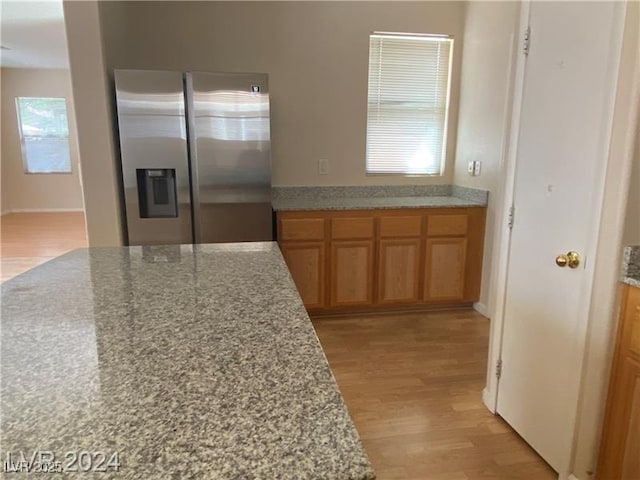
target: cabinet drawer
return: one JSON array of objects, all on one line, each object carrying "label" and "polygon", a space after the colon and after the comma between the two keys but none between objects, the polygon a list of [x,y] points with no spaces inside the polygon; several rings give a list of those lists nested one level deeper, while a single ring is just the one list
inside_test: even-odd
[{"label": "cabinet drawer", "polygon": [[454,215],[432,215],[428,217],[427,236],[435,236],[466,235],[468,226],[468,215],[456,214]]},{"label": "cabinet drawer", "polygon": [[363,239],[372,238],[374,234],[374,223],[372,217],[354,217],[346,218],[333,218],[331,221],[331,239]]},{"label": "cabinet drawer", "polygon": [[393,237],[417,237],[421,236],[422,216],[384,216],[380,218],[380,236],[384,238]]},{"label": "cabinet drawer", "polygon": [[280,223],[280,240],[323,240],[325,235],[324,232],[324,228],[325,220],[322,218],[312,218],[306,219],[289,218],[287,219],[282,219]]}]

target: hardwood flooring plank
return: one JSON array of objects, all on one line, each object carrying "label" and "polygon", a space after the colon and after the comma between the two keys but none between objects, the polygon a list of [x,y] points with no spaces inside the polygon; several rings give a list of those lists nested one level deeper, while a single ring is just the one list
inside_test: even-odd
[{"label": "hardwood flooring plank", "polygon": [[58,212],[54,213],[13,213],[0,216],[0,258],[1,280],[5,281],[49,260],[77,248],[87,247],[87,242],[84,216],[84,212]]},{"label": "hardwood flooring plank", "polygon": [[339,318],[313,318],[314,326],[365,448],[380,480],[430,480],[521,479],[538,480],[557,479],[557,474],[498,416],[494,416],[482,403],[481,394],[485,381],[490,321],[472,310],[446,311],[368,316],[362,315]]}]

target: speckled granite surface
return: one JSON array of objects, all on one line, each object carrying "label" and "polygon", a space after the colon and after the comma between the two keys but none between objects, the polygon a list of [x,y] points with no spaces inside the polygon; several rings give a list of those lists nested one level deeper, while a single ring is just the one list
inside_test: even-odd
[{"label": "speckled granite surface", "polygon": [[627,284],[640,288],[640,246],[629,246],[624,248],[623,254],[623,258],[622,281]]},{"label": "speckled granite surface", "polygon": [[425,196],[452,196],[452,185],[377,185],[375,186],[312,186],[290,187],[272,187],[272,198],[277,199],[295,199],[299,198],[306,199],[313,198],[317,199],[328,198],[369,198]]},{"label": "speckled granite surface", "polygon": [[483,205],[487,205],[488,201],[489,192],[487,190],[483,190],[459,186],[457,185],[452,185],[452,191],[451,195],[455,197],[479,203]]},{"label": "speckled granite surface", "polygon": [[479,203],[455,197],[410,197],[356,198],[312,199],[272,199],[272,206],[275,211],[316,210],[347,210],[370,209],[416,208],[470,207],[483,206]]},{"label": "speckled granite surface", "polygon": [[[2,284],[1,375],[1,434],[3,463],[7,452],[53,451],[58,461],[67,451],[120,452],[120,472],[47,474],[47,478],[182,479],[333,479],[372,479],[374,475],[315,334],[275,242],[190,246],[81,249],[71,252]],[[33,474],[9,474],[6,478],[32,478]]]},{"label": "speckled granite surface", "polygon": [[277,211],[308,210],[341,210],[364,209],[418,208],[467,207],[486,206],[488,199],[487,191],[449,185],[418,186],[413,185],[406,186],[364,186],[342,187],[273,187],[272,192],[272,201],[273,209]]}]

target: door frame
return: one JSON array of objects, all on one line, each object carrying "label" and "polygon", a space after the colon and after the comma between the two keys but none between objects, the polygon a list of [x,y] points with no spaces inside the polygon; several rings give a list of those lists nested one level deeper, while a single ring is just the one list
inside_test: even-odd
[{"label": "door frame", "polygon": [[[590,228],[591,235],[584,259],[587,270],[581,294],[582,298],[574,356],[572,361],[576,372],[580,372],[567,387],[569,391],[574,392],[572,402],[577,406],[570,420],[571,438],[567,439],[571,449],[559,473],[559,479],[576,478],[571,474],[577,441],[576,435],[579,425],[579,409],[582,405],[583,382],[585,375],[587,341],[590,336],[591,326],[597,318],[596,304],[615,305],[616,289],[595,288],[599,278],[596,274],[595,264],[599,256],[611,257],[612,251],[619,259],[624,216],[629,185],[628,179],[632,161],[634,137],[632,127],[626,127],[624,142],[631,145],[627,155],[611,157],[613,128],[623,126],[614,124],[614,114],[619,83],[617,74],[610,88],[610,94],[605,106],[608,116],[605,122],[609,127],[600,140],[601,157],[606,159],[600,166],[594,188],[597,193],[592,202],[594,219]],[[499,383],[496,374],[502,351],[502,347],[511,237],[509,214],[514,199],[520,125],[527,62],[522,50],[526,31],[529,25],[532,0],[522,0],[515,53],[515,73],[508,101],[511,107],[511,117],[508,123],[503,148],[505,152],[505,164],[502,170],[502,195],[497,201],[503,216],[497,223],[496,239],[493,246],[495,254],[492,264],[491,282],[493,286],[490,302],[491,325],[486,387],[483,391],[483,401],[490,411],[497,413]],[[620,57],[627,6],[626,2],[616,2],[616,36],[612,38],[613,47],[618,54],[610,57],[610,68],[620,74]],[[607,227],[619,233],[602,238],[603,218],[614,218]],[[605,187],[616,184],[616,190],[607,196],[605,204]],[[633,89],[636,100],[640,87],[636,81]],[[610,322],[611,338],[616,322]],[[532,40],[535,49],[535,31]],[[636,68],[636,80],[640,79]],[[605,280],[611,282],[610,275]],[[605,368],[600,361],[600,369]],[[594,292],[600,296],[595,298]]]},{"label": "door frame", "polygon": [[511,237],[509,212],[514,200],[517,152],[524,85],[524,78],[526,67],[526,58],[522,52],[525,31],[528,26],[531,0],[521,0],[520,13],[511,67],[515,64],[515,76],[510,84],[511,90],[507,103],[507,110],[511,110],[510,117],[506,123],[508,131],[504,134],[503,145],[503,156],[505,160],[502,170],[502,198],[497,202],[500,206],[500,216],[496,224],[497,229],[493,249],[495,253],[492,263],[491,283],[495,286],[490,304],[490,322],[489,355],[487,369],[487,383],[483,391],[483,402],[495,414],[497,410],[498,390],[497,367],[502,355],[502,344],[505,307]]},{"label": "door frame", "polygon": [[607,170],[603,208],[601,220],[593,286],[590,315],[581,381],[581,394],[577,408],[578,414],[573,442],[571,479],[586,479],[595,468],[597,459],[614,348],[620,304],[619,289],[620,271],[627,202],[631,181],[631,173],[636,144],[640,138],[640,5],[636,2],[627,2],[624,18],[625,22],[622,43],[622,54],[630,56],[620,68],[616,94],[612,138],[610,148],[611,153]]}]

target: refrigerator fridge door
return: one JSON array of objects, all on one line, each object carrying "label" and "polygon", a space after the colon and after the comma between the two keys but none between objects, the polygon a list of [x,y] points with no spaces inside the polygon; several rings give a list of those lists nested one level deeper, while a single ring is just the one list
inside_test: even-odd
[{"label": "refrigerator fridge door", "polygon": [[183,74],[178,72],[124,70],[115,70],[115,79],[120,146],[128,237],[130,245],[193,243],[189,171],[183,80]]},{"label": "refrigerator fridge door", "polygon": [[268,78],[266,74],[229,74],[187,73],[186,84],[194,210],[194,234],[196,243],[254,241],[269,241],[273,239],[273,228],[271,202],[270,117],[269,105]]}]

